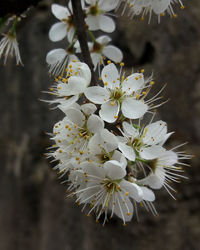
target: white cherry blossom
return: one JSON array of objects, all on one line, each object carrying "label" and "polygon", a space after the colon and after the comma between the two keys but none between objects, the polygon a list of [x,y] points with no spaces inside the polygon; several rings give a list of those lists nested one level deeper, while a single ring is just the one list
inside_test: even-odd
[{"label": "white cherry blossom", "polygon": [[107,36],[102,36],[97,38],[95,43],[89,43],[89,45],[91,56],[94,66],[95,70],[97,66],[97,65],[102,63],[103,61],[103,57],[105,57],[111,60],[116,63],[118,63],[122,61],[123,57],[123,55],[120,49],[113,45],[108,45],[108,44],[111,40],[111,38]]},{"label": "white cherry blossom", "polygon": [[150,21],[152,13],[152,12],[158,15],[158,20],[160,23],[160,16],[164,15],[165,12],[167,12],[172,16],[176,17],[177,15],[174,13],[172,5],[178,2],[180,3],[181,7],[181,9],[184,9],[184,6],[181,0],[180,1],[170,0],[130,0],[129,3],[131,14],[133,16],[142,14],[142,18],[143,18],[145,14],[149,13],[149,21]]},{"label": "white cherry blossom", "polygon": [[78,59],[73,53],[69,52],[68,51],[61,48],[57,48],[59,49],[54,49],[48,52],[47,56],[46,57],[46,61],[49,67],[49,73],[55,76],[56,76],[62,73],[65,69],[68,64],[68,62],[70,62],[74,60],[78,60]]},{"label": "white cherry blossom", "polygon": [[87,87],[90,83],[91,79],[91,72],[87,64],[75,61],[73,61],[68,64],[68,66],[65,71],[65,75],[57,77],[55,85],[51,88],[50,87],[51,92],[49,93],[51,93],[57,97],[57,99],[48,102],[53,103],[59,103],[59,106],[58,106],[61,110],[65,110],[71,106],[79,99],[79,95],[82,94]]},{"label": "white cherry blossom", "polygon": [[115,29],[115,24],[112,18],[106,15],[107,13],[108,12],[114,10],[118,4],[119,0],[109,0],[105,1],[101,0],[86,0],[86,3],[90,5],[87,9],[86,14],[87,12],[87,16],[85,19],[86,23],[91,31],[101,30],[105,32],[110,33],[114,31]]},{"label": "white cherry blossom", "polygon": [[18,44],[16,36],[16,34],[13,34],[10,33],[2,35],[4,36],[0,41],[0,60],[4,55],[4,65],[6,64],[8,57],[13,57],[13,55],[16,59],[16,64],[19,65],[19,64],[23,65],[21,58]]},{"label": "white cherry blossom", "polygon": [[172,191],[176,192],[170,185],[171,182],[175,182],[179,183],[181,178],[187,178],[182,174],[184,171],[181,166],[176,166],[176,164],[183,165],[188,165],[183,163],[182,164],[181,160],[190,158],[191,157],[187,155],[182,153],[177,153],[172,150],[166,151],[168,150],[163,149],[163,153],[159,155],[156,159],[152,160],[149,164],[150,164],[152,170],[148,176],[142,179],[137,181],[137,183],[141,185],[145,185],[153,189],[159,189],[163,187],[164,186],[165,188],[172,197],[175,198],[171,192]]},{"label": "white cherry blossom", "polygon": [[127,122],[123,122],[122,127],[123,127],[123,131],[121,130],[124,136],[124,142],[119,142],[118,146],[120,150],[128,160],[133,161],[135,161],[137,155],[143,159],[150,160],[157,158],[160,154],[162,154],[164,150],[162,146],[172,133],[167,133],[167,125],[165,122],[161,121],[156,121],[158,122],[151,123],[145,127],[143,128],[142,128],[138,126],[135,127],[131,124]]},{"label": "white cherry blossom", "polygon": [[69,8],[62,6],[58,4],[52,4],[51,9],[51,10],[53,14],[60,22],[58,22],[52,25],[49,32],[49,39],[54,42],[55,42],[59,41],[63,39],[67,36],[69,42],[71,42],[73,38],[75,30],[74,25],[73,17],[72,14],[72,10],[69,9]]},{"label": "white cherry blossom", "polygon": [[92,207],[88,213],[89,215],[93,210],[97,214],[96,218],[97,222],[103,212],[105,213],[104,224],[105,224],[109,210],[111,213],[111,217],[115,214],[122,219],[124,223],[131,220],[133,213],[133,206],[131,202],[130,198],[138,202],[142,201],[144,194],[141,188],[137,184],[131,183],[123,179],[126,175],[126,171],[123,165],[119,162],[115,160],[111,160],[105,162],[102,167],[97,166],[94,164],[87,165],[83,170],[85,175],[85,181],[88,185],[84,188],[78,188],[76,192],[75,192],[78,198],[77,201],[81,204],[89,203],[91,207]]},{"label": "white cherry blossom", "polygon": [[96,133],[100,133],[104,128],[104,123],[99,116],[92,113],[95,111],[95,105],[91,104],[85,104],[81,106],[77,105],[76,108],[72,107],[66,110],[65,113],[66,115],[63,120],[55,124],[53,131],[53,138],[52,138],[55,142],[58,149],[54,152],[49,155],[54,157],[55,159],[60,161],[58,167],[61,170],[65,169],[67,171],[70,169],[81,168],[81,162],[87,161],[89,156],[88,152],[89,152],[87,147],[90,140],[94,137]]},{"label": "white cherry blossom", "polygon": [[104,83],[104,87],[96,86],[87,88],[84,93],[89,100],[94,103],[98,104],[102,104],[99,114],[103,120],[107,122],[112,123],[116,121],[118,117],[120,110],[124,116],[131,119],[137,119],[142,117],[146,113],[148,109],[148,105],[144,101],[144,99],[146,92],[141,91],[145,88],[145,81],[142,73],[134,73],[127,77],[121,76],[113,62],[103,68],[101,75],[102,79]]}]

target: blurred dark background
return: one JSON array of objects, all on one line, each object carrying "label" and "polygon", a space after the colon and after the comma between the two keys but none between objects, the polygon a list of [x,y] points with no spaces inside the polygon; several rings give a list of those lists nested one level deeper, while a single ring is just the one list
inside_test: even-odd
[{"label": "blurred dark background", "polygon": [[52,171],[50,165],[43,155],[50,144],[49,138],[44,132],[51,132],[54,123],[64,116],[57,110],[51,111],[48,105],[38,100],[48,98],[42,91],[48,89],[52,83],[52,79],[48,75],[45,60],[46,53],[51,49],[63,46],[65,42],[55,43],[48,41],[48,31],[51,25],[57,21],[50,13],[50,1],[43,1],[35,8],[31,8],[26,19],[23,19],[18,28],[18,38],[24,67],[15,67],[15,60],[10,60],[8,64],[0,67],[0,178],[0,250],[94,250],[147,250],[161,249],[166,250],[200,250],[200,215],[199,211],[200,177],[199,155],[200,150],[200,10],[200,0],[185,1],[186,9],[182,11],[176,6],[178,18],[174,19],[163,17],[159,26],[154,15],[150,24],[136,20],[130,21],[126,16],[118,19],[118,30],[112,35],[114,44],[120,47],[123,51],[125,56],[124,60],[127,70],[144,68],[149,75],[153,70],[156,82],[154,92],[158,91],[164,83],[168,83],[163,95],[166,100],[170,97],[170,101],[159,109],[159,118],[168,122],[170,131],[177,131],[168,144],[169,148],[182,142],[189,141],[185,148],[188,153],[196,155],[191,161],[191,168],[185,169],[189,180],[184,180],[180,185],[174,186],[178,189],[177,201],[172,200],[165,190],[156,192],[157,199],[155,203],[159,214],[157,218],[140,208],[140,223],[135,218],[123,228],[121,221],[115,218],[103,227],[95,222],[92,217],[88,218],[74,203],[73,199],[65,199],[66,186],[60,184],[56,172]]}]

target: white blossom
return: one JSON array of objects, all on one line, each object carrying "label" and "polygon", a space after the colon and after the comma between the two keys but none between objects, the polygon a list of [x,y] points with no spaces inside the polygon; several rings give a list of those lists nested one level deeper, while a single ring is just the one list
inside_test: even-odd
[{"label": "white blossom", "polygon": [[90,43],[89,44],[90,51],[92,60],[94,65],[94,69],[96,69],[97,65],[103,63],[103,58],[106,57],[106,58],[111,60],[116,63],[118,63],[122,61],[123,57],[123,55],[120,49],[113,45],[108,45],[108,44],[111,40],[111,38],[107,36],[101,36],[96,39],[96,42]]},{"label": "white blossom", "polygon": [[143,128],[137,127],[136,128],[131,124],[127,122],[123,122],[122,126],[124,131],[120,131],[123,133],[124,137],[124,142],[119,142],[119,148],[128,160],[133,161],[137,160],[136,159],[136,155],[139,155],[142,159],[151,160],[156,158],[161,154],[163,153],[163,148],[162,146],[172,133],[167,133],[167,125],[165,122],[161,121],[157,121],[157,122],[152,123]]},{"label": "white blossom", "polygon": [[101,75],[102,79],[104,83],[104,87],[96,86],[87,88],[84,93],[88,99],[94,103],[98,104],[102,104],[101,109],[99,113],[102,119],[107,122],[112,123],[116,121],[118,117],[120,110],[125,117],[132,119],[137,119],[141,117],[146,113],[148,109],[148,105],[144,101],[144,99],[146,92],[142,91],[145,87],[146,84],[142,73],[135,73],[125,78],[121,76],[113,62],[103,68]]},{"label": "white blossom", "polygon": [[89,157],[89,151],[87,147],[89,142],[93,138],[96,133],[100,133],[104,127],[104,123],[102,119],[98,116],[92,113],[96,110],[95,105],[91,104],[86,104],[79,106],[78,104],[74,107],[68,108],[65,112],[65,116],[63,120],[55,124],[53,131],[53,136],[52,138],[55,142],[57,147],[58,147],[56,151],[50,154],[49,156],[53,156],[56,160],[59,160],[59,164],[57,167],[58,169],[67,171],[70,169],[81,168],[81,162],[88,161]]},{"label": "white blossom", "polygon": [[62,73],[65,69],[68,64],[68,62],[70,62],[74,60],[78,60],[78,59],[75,55],[68,51],[61,48],[57,48],[59,49],[54,49],[48,52],[47,56],[46,57],[46,61],[49,67],[49,73],[55,76],[56,76]]},{"label": "white blossom", "polygon": [[1,59],[3,55],[4,57],[4,65],[6,64],[8,57],[13,57],[13,55],[16,59],[16,64],[19,65],[19,64],[23,65],[21,58],[18,44],[16,36],[16,34],[13,34],[9,33],[2,36],[5,36],[1,39],[0,44],[0,57]]},{"label": "white blossom", "polygon": [[99,0],[86,0],[86,3],[90,5],[86,10],[87,16],[85,19],[86,23],[91,31],[101,30],[105,32],[110,33],[114,31],[115,29],[115,24],[112,18],[106,15],[108,11],[114,10],[118,4],[119,0],[105,0],[107,1]]},{"label": "white blossom", "polygon": [[[182,160],[191,158],[189,157],[191,156],[184,154],[186,153],[177,153],[172,150],[166,151],[168,150],[163,149],[163,152],[155,159],[149,162],[150,166],[151,166],[151,170],[150,174],[146,177],[142,179],[137,181],[138,184],[141,184],[149,187],[153,189],[159,189],[163,187],[164,186],[168,193],[175,199],[175,198],[171,192],[171,191],[176,192],[176,190],[171,187],[170,183],[173,182],[180,183],[180,179],[183,178],[187,178],[182,174],[184,171],[180,165],[188,165],[180,161]],[[176,164],[180,164],[177,167]]]},{"label": "white blossom", "polygon": [[145,14],[149,13],[149,22],[153,11],[157,16],[158,14],[158,21],[160,21],[160,16],[164,15],[165,12],[167,12],[172,16],[176,17],[177,15],[174,13],[172,5],[178,2],[181,6],[181,9],[184,9],[184,6],[181,0],[178,1],[174,0],[132,0],[127,2],[129,2],[129,4],[132,17],[133,16],[142,14],[142,18],[143,18]]},{"label": "white blossom", "polygon": [[48,102],[53,103],[59,103],[59,106],[58,106],[61,110],[65,110],[71,106],[79,99],[79,95],[81,95],[85,90],[90,83],[91,79],[91,72],[87,64],[75,61],[73,61],[68,64],[68,66],[65,71],[65,75],[59,76],[56,78],[56,82],[54,86],[50,88],[51,92],[49,92],[58,98],[56,99]]},{"label": "white blossom", "polygon": [[60,22],[58,22],[52,25],[49,32],[49,39],[54,42],[55,42],[59,41],[63,39],[67,36],[69,42],[71,43],[72,39],[73,39],[75,30],[74,26],[74,22],[72,13],[72,9],[62,6],[58,4],[52,4],[51,9],[51,10],[53,14]]},{"label": "white blossom", "polygon": [[141,202],[143,199],[153,201],[155,197],[152,191],[148,188],[142,189],[141,187],[134,183],[124,180],[126,174],[125,165],[114,159],[116,158],[114,153],[113,159],[105,162],[102,166],[98,166],[93,163],[87,165],[83,168],[86,185],[87,186],[83,188],[79,187],[75,193],[77,197],[76,201],[80,204],[85,204],[89,203],[91,208],[88,215],[93,211],[97,214],[96,218],[97,222],[103,212],[105,214],[104,221],[104,225],[107,219],[108,214],[109,210],[111,214],[110,216],[111,218],[115,214],[123,220],[124,226],[126,221],[130,221],[132,217],[133,213],[133,206],[131,200],[132,199],[136,202]]}]

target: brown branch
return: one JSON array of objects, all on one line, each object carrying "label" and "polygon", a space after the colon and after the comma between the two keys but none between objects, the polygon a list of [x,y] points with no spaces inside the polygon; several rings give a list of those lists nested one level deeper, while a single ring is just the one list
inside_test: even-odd
[{"label": "brown branch", "polygon": [[84,20],[85,16],[83,10],[82,11],[81,1],[79,0],[72,0],[73,15],[76,27],[78,39],[80,44],[83,60],[89,67],[91,71],[92,75],[92,80],[91,85],[97,85],[97,81],[96,76],[94,71],[94,67],[92,62],[89,50],[87,41],[86,24]]}]

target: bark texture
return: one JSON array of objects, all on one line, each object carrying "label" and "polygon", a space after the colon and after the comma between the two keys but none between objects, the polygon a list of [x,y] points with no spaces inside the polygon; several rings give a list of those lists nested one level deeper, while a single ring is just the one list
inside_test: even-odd
[{"label": "bark texture", "polygon": [[49,8],[38,8],[26,19],[22,21],[18,35],[23,61],[26,67],[16,67],[11,61],[6,67],[0,66],[0,83],[1,87],[0,98],[0,159],[1,163],[0,174],[0,250],[81,250],[112,250],[153,250],[157,249],[170,250],[198,250],[200,245],[200,217],[199,210],[200,180],[199,156],[200,148],[200,40],[199,17],[200,5],[199,0],[187,1],[187,8],[183,11],[178,11],[179,17],[175,19],[163,18],[159,26],[153,20],[151,25],[136,21],[130,23],[127,17],[117,22],[121,29],[113,35],[113,43],[123,48],[127,70],[143,68],[150,74],[153,69],[156,80],[155,91],[159,90],[163,83],[168,83],[163,95],[165,99],[170,98],[169,102],[159,109],[159,117],[169,122],[169,129],[177,132],[169,143],[169,147],[188,140],[187,152],[197,156],[191,161],[192,168],[185,169],[190,179],[176,186],[179,192],[177,201],[172,200],[165,191],[157,192],[157,199],[156,206],[160,215],[155,217],[140,208],[140,224],[135,219],[124,228],[121,221],[116,218],[111,221],[104,227],[96,223],[92,217],[88,218],[80,210],[71,199],[65,199],[65,185],[60,185],[56,175],[43,155],[50,143],[45,131],[50,132],[55,122],[63,117],[61,113],[56,110],[50,111],[49,106],[38,99],[50,98],[40,92],[48,89],[53,81],[48,76],[45,61],[46,54],[50,49],[62,46],[64,42],[56,44],[49,41],[47,36],[50,25],[57,21],[51,16]]}]

